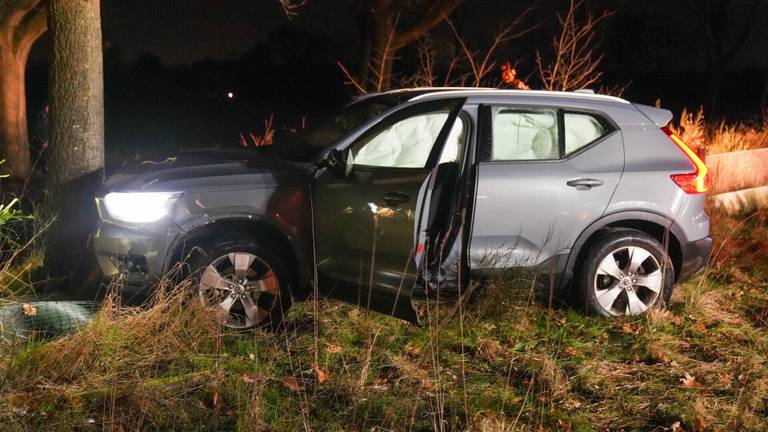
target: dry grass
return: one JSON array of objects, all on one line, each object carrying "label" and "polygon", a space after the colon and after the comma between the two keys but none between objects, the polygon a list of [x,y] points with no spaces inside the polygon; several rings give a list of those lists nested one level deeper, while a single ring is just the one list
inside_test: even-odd
[{"label": "dry grass", "polygon": [[701,108],[694,112],[683,110],[676,125],[673,129],[693,148],[705,154],[714,154],[756,149],[768,147],[768,120],[761,124],[729,123],[722,121],[713,123],[705,121],[705,114]]},{"label": "dry grass", "polygon": [[713,213],[716,259],[705,275],[679,287],[667,309],[641,317],[611,320],[586,315],[574,310],[549,307],[548,295],[532,295],[529,279],[505,274],[479,289],[459,314],[452,304],[429,303],[430,318],[422,328],[331,301],[304,302],[289,313],[283,333],[225,333],[213,324],[214,318],[190,297],[189,285],[164,282],[156,297],[144,308],[123,307],[111,295],[90,325],[72,336],[21,344],[5,344],[0,354],[0,430],[286,430],[388,430],[499,431],[580,430],[768,430],[768,243],[768,219],[764,213],[735,218]]}]

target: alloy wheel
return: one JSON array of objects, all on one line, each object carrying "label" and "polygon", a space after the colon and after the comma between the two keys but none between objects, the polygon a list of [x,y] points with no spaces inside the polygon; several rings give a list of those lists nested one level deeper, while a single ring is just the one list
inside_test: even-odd
[{"label": "alloy wheel", "polygon": [[199,294],[204,306],[217,309],[221,324],[229,328],[238,329],[245,329],[253,327],[267,319],[280,293],[279,281],[271,266],[254,254],[247,252],[232,252],[219,257],[206,267],[200,278],[199,287]]},{"label": "alloy wheel", "polygon": [[644,248],[637,246],[626,246],[615,250],[607,255],[601,260],[596,272],[594,280],[594,292],[597,302],[606,313],[616,316],[623,315],[636,315],[641,314],[654,305],[662,293],[662,289],[664,282],[664,270],[654,255]]}]

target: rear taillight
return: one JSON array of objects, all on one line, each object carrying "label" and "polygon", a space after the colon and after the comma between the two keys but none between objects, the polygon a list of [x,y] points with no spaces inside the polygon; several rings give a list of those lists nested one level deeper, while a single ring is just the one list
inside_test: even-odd
[{"label": "rear taillight", "polygon": [[696,193],[703,193],[707,191],[709,187],[709,182],[708,169],[705,163],[696,154],[678,135],[671,131],[669,127],[666,126],[661,129],[681,150],[695,166],[695,171],[691,173],[671,175],[672,180],[687,193],[695,194]]}]

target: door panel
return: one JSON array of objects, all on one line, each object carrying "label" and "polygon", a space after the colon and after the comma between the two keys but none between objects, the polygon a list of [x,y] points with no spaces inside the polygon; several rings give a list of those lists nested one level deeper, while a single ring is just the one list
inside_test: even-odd
[{"label": "door panel", "polygon": [[415,322],[418,318],[411,302],[412,289],[417,279],[416,254],[419,221],[426,193],[442,148],[463,101],[452,100],[426,103],[405,108],[385,119],[347,147],[353,167],[349,176],[339,176],[327,170],[320,170],[313,186],[313,200],[317,271],[320,290],[326,295],[370,309]]},{"label": "door panel", "polygon": [[[585,228],[603,214],[618,184],[623,168],[623,143],[620,132],[614,130],[566,159],[515,161],[488,161],[479,163],[475,215],[470,252],[471,266],[479,269],[540,266],[557,255],[568,253],[574,241]],[[565,150],[564,139],[559,144],[561,156]],[[569,136],[562,133],[563,124],[561,115],[559,136]]]},{"label": "door panel", "polygon": [[[413,320],[410,291],[416,279],[415,258],[409,253],[415,249],[414,230],[418,206],[428,174],[424,172],[414,173],[391,172],[358,169],[347,179],[339,179],[328,171],[320,175],[314,192],[316,233],[318,233],[317,254],[319,285],[325,294],[356,305]],[[388,203],[382,198],[386,195],[395,193],[408,199],[405,203]]]}]

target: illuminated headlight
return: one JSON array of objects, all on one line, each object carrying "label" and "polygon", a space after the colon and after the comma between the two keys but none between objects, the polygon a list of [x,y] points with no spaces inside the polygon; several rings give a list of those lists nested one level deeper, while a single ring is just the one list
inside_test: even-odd
[{"label": "illuminated headlight", "polygon": [[104,198],[104,202],[106,210],[113,219],[125,222],[138,223],[149,223],[157,221],[169,214],[173,203],[180,195],[179,193],[163,192],[115,192],[107,194]]}]

